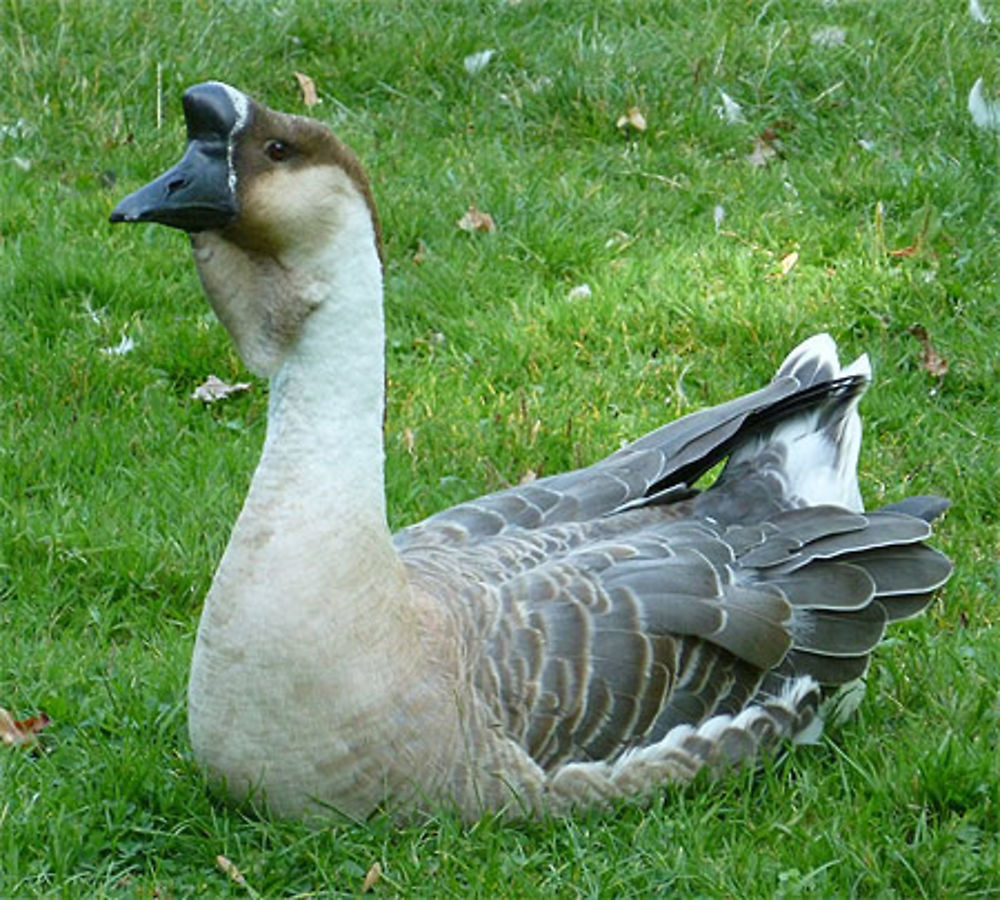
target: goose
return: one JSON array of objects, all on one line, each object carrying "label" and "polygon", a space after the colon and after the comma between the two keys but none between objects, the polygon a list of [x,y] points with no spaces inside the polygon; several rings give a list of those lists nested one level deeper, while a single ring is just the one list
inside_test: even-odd
[{"label": "goose", "polygon": [[[842,367],[833,338],[819,333],[793,349],[764,388],[666,424],[592,465],[463,502],[392,534],[387,523],[383,473],[384,333],[380,225],[368,179],[353,153],[321,122],[272,110],[229,85],[209,81],[183,94],[187,149],[175,167],[117,203],[111,222],[156,222],[188,233],[203,290],[249,369],[270,381],[267,426],[260,459],[201,612],[188,687],[188,727],[195,760],[222,795],[268,815],[321,821],[384,812],[403,819],[451,809],[461,817],[560,815],[617,801],[640,802],[703,771],[712,776],[817,737],[825,719],[843,714],[888,623],[920,613],[951,574],[951,562],[925,542],[948,501],[924,495],[865,513],[855,474],[862,430],[856,406],[872,375],[866,355]],[[720,474],[703,490],[692,485],[723,461]]]}]

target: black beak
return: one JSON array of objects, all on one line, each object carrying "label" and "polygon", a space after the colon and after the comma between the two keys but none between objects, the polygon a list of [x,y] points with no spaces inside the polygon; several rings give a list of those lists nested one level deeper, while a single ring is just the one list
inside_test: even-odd
[{"label": "black beak", "polygon": [[237,214],[236,179],[232,156],[232,145],[236,132],[246,125],[247,108],[237,111],[230,91],[217,82],[190,87],[183,99],[188,136],[188,146],[181,160],[161,176],[120,201],[111,213],[110,222],[155,222],[190,232],[224,228]]},{"label": "black beak", "polygon": [[225,150],[192,141],[180,162],[155,180],[120,201],[111,213],[110,222],[156,222],[191,232],[224,227],[236,214],[235,196],[228,183],[228,168]]}]

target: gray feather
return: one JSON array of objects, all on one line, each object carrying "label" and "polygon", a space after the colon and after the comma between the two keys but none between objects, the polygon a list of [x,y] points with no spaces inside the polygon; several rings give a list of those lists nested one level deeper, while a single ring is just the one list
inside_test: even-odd
[{"label": "gray feather", "polygon": [[846,613],[841,613],[824,610],[815,610],[808,613],[799,612],[794,616],[791,626],[795,649],[836,657],[855,657],[868,654],[882,639],[888,618],[884,607],[874,602],[862,610]]},{"label": "gray feather", "polygon": [[[835,441],[866,380],[862,373],[842,378],[821,354],[806,353],[763,390],[659,428],[592,467],[544,479],[459,505],[397,534],[396,545],[415,583],[444,578],[463,584],[461,614],[474,623],[465,652],[473,661],[476,691],[488,711],[488,721],[526,750],[537,764],[553,774],[570,763],[613,759],[667,742],[664,759],[677,771],[696,771],[701,764],[728,764],[804,729],[815,716],[819,697],[863,674],[888,622],[919,612],[952,571],[947,558],[922,544],[943,504],[934,498],[917,498],[868,514],[825,503],[807,504],[790,492],[783,470],[794,450],[794,439],[771,447],[767,436],[787,420],[823,430],[823,440]],[[727,465],[717,485],[698,495],[688,485],[734,448],[739,448],[740,464]],[[718,716],[740,717],[738,728]]]},{"label": "gray feather", "polygon": [[932,590],[943,585],[951,574],[952,566],[949,560],[941,553],[925,545],[912,545],[881,547],[859,555],[853,561],[854,565],[862,567],[874,581],[880,598],[905,595]]},{"label": "gray feather", "polygon": [[767,583],[779,589],[793,606],[837,610],[861,609],[868,605],[876,593],[876,583],[867,565],[860,561],[858,565],[824,560],[810,563],[791,572],[774,575],[764,571],[763,577]]}]

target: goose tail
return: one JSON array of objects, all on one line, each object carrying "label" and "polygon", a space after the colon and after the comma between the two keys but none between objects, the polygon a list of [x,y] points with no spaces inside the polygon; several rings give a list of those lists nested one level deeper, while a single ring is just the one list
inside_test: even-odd
[{"label": "goose tail", "polygon": [[[773,497],[775,480],[782,484],[781,494],[795,505],[833,505],[857,512],[864,511],[857,479],[857,464],[863,432],[857,406],[871,379],[871,366],[867,354],[842,367],[834,340],[826,333],[815,335],[797,346],[779,367],[773,381],[793,380],[799,384],[795,394],[765,411],[757,427],[749,429],[747,437],[734,448],[716,485],[721,488],[739,485],[747,503],[753,505],[755,492],[766,485]],[[739,501],[730,489],[728,499]]]}]

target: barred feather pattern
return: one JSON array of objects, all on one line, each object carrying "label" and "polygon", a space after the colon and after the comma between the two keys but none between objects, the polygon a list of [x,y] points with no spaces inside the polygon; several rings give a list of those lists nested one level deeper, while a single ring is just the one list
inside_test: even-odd
[{"label": "barred feather pattern", "polygon": [[[945,501],[915,497],[895,507],[867,513],[845,505],[857,494],[854,469],[860,432],[855,406],[867,382],[866,363],[841,371],[825,344],[790,357],[767,389],[666,426],[588,470],[556,476],[456,507],[396,535],[396,545],[415,583],[453,583],[465,586],[452,614],[468,677],[463,703],[471,750],[462,788],[491,808],[506,802],[551,811],[652,792],[665,781],[688,781],[704,768],[717,772],[793,741],[814,740],[822,727],[822,702],[863,675],[888,623],[920,612],[952,571],[947,558],[924,543]],[[796,452],[817,452],[834,479],[831,504],[798,493],[787,457]],[[726,455],[730,460],[721,478],[703,494],[689,484]],[[815,494],[818,480],[813,468],[805,489]]]}]

